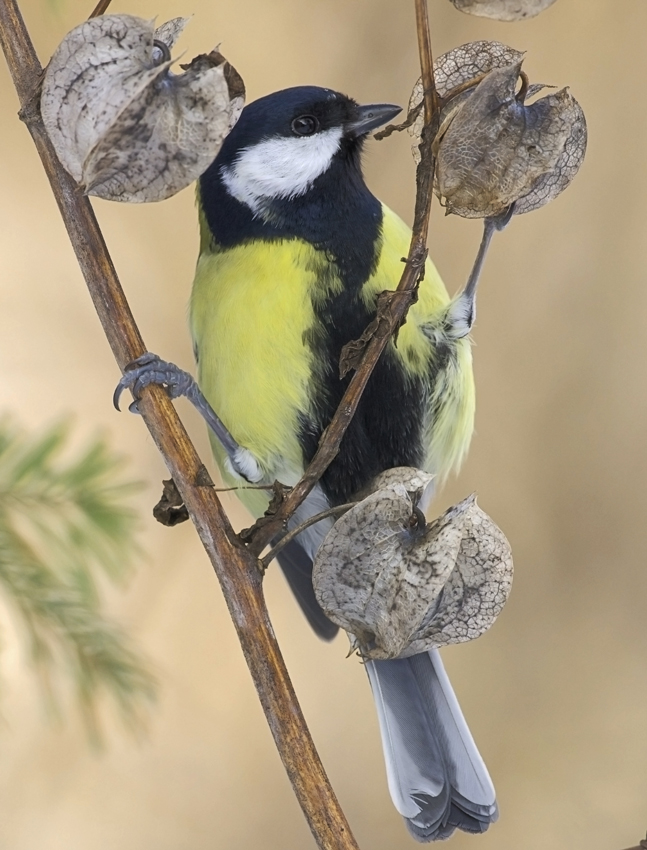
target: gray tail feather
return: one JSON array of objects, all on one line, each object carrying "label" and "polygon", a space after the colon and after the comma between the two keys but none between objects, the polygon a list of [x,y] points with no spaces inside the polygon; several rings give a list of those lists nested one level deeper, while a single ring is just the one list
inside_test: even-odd
[{"label": "gray tail feather", "polygon": [[339,631],[338,627],[330,621],[317,602],[312,585],[312,560],[296,540],[291,540],[278,554],[277,559],[292,591],[315,633],[321,638],[327,641],[331,641]]},{"label": "gray tail feather", "polygon": [[424,842],[448,838],[457,828],[472,833],[483,833],[498,816],[494,787],[465,721],[437,649],[407,658],[384,661],[368,661],[366,666],[376,703],[385,756],[389,788],[395,807],[405,819],[408,829],[417,840]]}]

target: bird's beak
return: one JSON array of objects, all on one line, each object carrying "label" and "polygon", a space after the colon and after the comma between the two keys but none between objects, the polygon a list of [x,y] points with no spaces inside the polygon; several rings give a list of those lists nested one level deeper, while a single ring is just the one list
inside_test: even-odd
[{"label": "bird's beak", "polygon": [[367,133],[377,128],[386,123],[401,112],[402,108],[396,105],[390,104],[371,104],[363,106],[358,106],[356,110],[356,118],[345,125],[345,130],[347,134],[353,137],[358,137]]}]

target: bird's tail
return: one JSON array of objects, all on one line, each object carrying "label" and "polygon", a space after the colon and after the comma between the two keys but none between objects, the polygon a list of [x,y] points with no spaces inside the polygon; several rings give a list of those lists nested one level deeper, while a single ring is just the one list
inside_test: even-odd
[{"label": "bird's tail", "polygon": [[425,842],[449,837],[456,828],[473,833],[483,833],[498,816],[494,787],[466,723],[437,650],[432,650],[409,658],[367,662],[366,667],[376,703],[384,750],[389,788],[395,807],[405,819],[408,829],[417,840]]}]

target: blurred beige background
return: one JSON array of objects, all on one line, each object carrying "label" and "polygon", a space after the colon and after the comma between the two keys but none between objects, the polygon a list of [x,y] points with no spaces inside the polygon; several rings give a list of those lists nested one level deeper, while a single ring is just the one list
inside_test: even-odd
[{"label": "blurred beige background", "polygon": [[[493,630],[479,641],[444,652],[454,686],[498,789],[501,819],[484,837],[454,836],[451,847],[505,850],[617,850],[637,843],[647,829],[647,667],[645,528],[647,461],[647,289],[645,282],[647,108],[645,102],[647,3],[616,0],[561,0],[535,20],[514,26],[463,16],[445,0],[430,0],[435,53],[477,38],[500,39],[528,52],[526,67],[533,80],[570,86],[589,118],[589,151],[583,168],[571,188],[549,207],[518,219],[495,241],[480,293],[475,352],[478,394],[477,431],[465,470],[444,490],[438,509],[474,490],[512,542],[517,576],[511,600]],[[25,128],[16,119],[17,102],[2,62],[0,197],[0,406],[33,427],[73,410],[78,442],[101,429],[131,460],[132,474],[148,483],[138,500],[146,558],[128,591],[111,599],[112,610],[154,662],[164,688],[146,740],[136,744],[111,721],[105,753],[92,753],[74,713],[61,728],[50,725],[11,626],[3,622],[0,752],[0,847],[15,850],[244,850],[295,850],[314,846],[279,762],[211,569],[190,525],[163,529],[149,515],[165,470],[141,421],[111,409],[111,393],[119,375],[90,303],[39,162]],[[114,0],[111,10],[151,17],[195,16],[180,45],[189,57],[219,44],[245,78],[250,99],[286,86],[310,83],[338,88],[363,101],[405,102],[418,72],[412,2],[383,0]],[[324,646],[309,632],[276,568],[266,580],[272,617],[312,732],[361,847],[374,850],[403,850],[414,847],[388,797],[374,710],[364,673],[356,659],[346,659],[346,639]],[[167,202],[143,207],[95,203],[107,241],[148,346],[187,368],[193,368],[185,312],[198,243],[192,189]],[[365,170],[375,193],[411,221],[414,174],[406,137],[368,145]],[[480,235],[479,224],[444,218],[437,207],[429,244],[451,291],[465,280]],[[41,58],[46,60],[66,31],[90,12],[93,0],[23,0],[22,6]],[[209,454],[203,426],[182,401],[178,406],[205,459]],[[247,521],[231,497],[226,503],[239,526]]]}]

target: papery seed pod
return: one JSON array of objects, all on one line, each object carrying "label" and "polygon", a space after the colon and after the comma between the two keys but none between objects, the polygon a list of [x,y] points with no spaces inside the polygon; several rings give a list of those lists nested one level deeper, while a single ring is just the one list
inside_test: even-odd
[{"label": "papery seed pod", "polygon": [[472,639],[486,631],[498,615],[509,593],[512,575],[512,564],[509,546],[502,533],[471,496],[451,508],[435,521],[427,524],[414,502],[421,489],[414,484],[416,478],[424,484],[429,476],[417,470],[403,468],[389,471],[374,482],[385,486],[364,499],[341,518],[326,536],[315,558],[313,572],[313,584],[318,601],[331,620],[349,632],[353,644],[366,659],[383,659],[409,656],[433,647]]},{"label": "papery seed pod", "polygon": [[567,91],[563,91],[554,96],[563,95],[561,106],[563,120],[569,123],[570,129],[561,153],[552,169],[534,182],[529,192],[515,202],[513,214],[517,215],[533,211],[543,206],[555,198],[568,187],[579,170],[585,156],[587,143],[587,127],[584,113],[580,105]]},{"label": "papery seed pod", "polygon": [[448,211],[468,218],[496,216],[529,193],[539,178],[553,172],[571,134],[574,115],[573,99],[566,89],[540,99],[529,105],[525,104],[523,95],[515,95],[521,67],[519,62],[505,68],[495,69],[487,74],[453,117],[439,140],[437,154],[437,190]]},{"label": "papery seed pod", "polygon": [[[441,109],[439,130],[434,142],[437,161],[435,191],[446,203],[448,211],[466,217],[487,217],[501,215],[514,200],[513,214],[517,215],[537,209],[559,195],[572,181],[584,158],[587,140],[586,121],[581,107],[566,89],[528,103],[545,85],[524,83],[516,94],[522,54],[498,42],[481,41],[463,45],[441,56],[434,65],[438,93],[446,100]],[[418,161],[423,120],[421,111],[410,130],[417,143],[413,147],[414,158]],[[410,101],[410,110],[422,102],[422,86],[418,80]]]},{"label": "papery seed pod", "polygon": [[457,9],[468,14],[504,21],[516,21],[534,17],[553,4],[556,0],[449,0]]},{"label": "papery seed pod", "polygon": [[500,613],[510,593],[513,575],[513,563],[509,544],[503,533],[487,514],[480,509],[476,502],[475,497],[471,496],[464,520],[463,535],[455,566],[444,587],[437,608],[412,637],[412,641],[404,656],[413,655],[431,648],[473,640],[489,629]]},{"label": "papery seed pod", "polygon": [[154,41],[160,41],[172,50],[190,19],[191,18],[176,17],[164,23],[155,29],[154,36]]},{"label": "papery seed pod", "polygon": [[360,500],[380,490],[389,489],[403,496],[408,495],[415,505],[435,477],[434,475],[412,467],[395,467],[384,471],[371,480],[367,486],[357,494],[356,498]]},{"label": "papery seed pod", "polygon": [[88,20],[68,34],[54,54],[46,72],[41,101],[43,120],[61,162],[87,193],[107,199],[134,202],[159,201],[174,194],[194,181],[213,162],[224,137],[241,112],[244,93],[242,80],[218,52],[196,58],[181,75],[170,73],[170,51],[188,19],[173,19],[155,30],[152,22],[128,15],[105,15]]},{"label": "papery seed pod", "polygon": [[[452,90],[473,81],[473,87],[452,100],[441,114],[441,124],[447,119],[450,110],[453,114],[463,101],[469,96],[483,76],[492,69],[506,67],[523,59],[524,54],[500,42],[483,40],[465,44],[453,49],[442,55],[434,62],[434,74],[437,91],[442,98],[447,97]],[[408,130],[415,140],[412,150],[416,164],[420,159],[419,146],[422,132],[424,117],[421,109],[419,115]],[[422,105],[423,93],[422,80],[418,79],[413,89],[408,108],[409,113]]]},{"label": "papery seed pod", "polygon": [[458,506],[427,526],[422,525],[410,499],[388,488],[368,496],[337,521],[322,543],[314,560],[313,583],[317,600],[330,619],[354,635],[364,657],[380,659],[397,657],[409,647],[411,638],[436,602],[455,563],[462,536],[462,509]]}]

